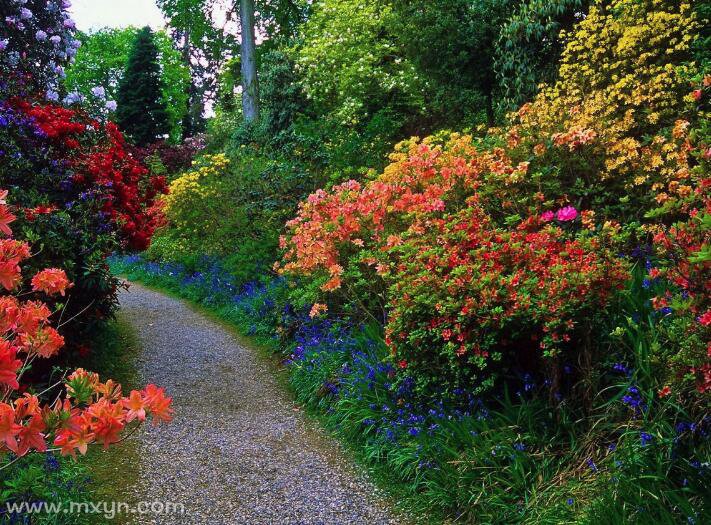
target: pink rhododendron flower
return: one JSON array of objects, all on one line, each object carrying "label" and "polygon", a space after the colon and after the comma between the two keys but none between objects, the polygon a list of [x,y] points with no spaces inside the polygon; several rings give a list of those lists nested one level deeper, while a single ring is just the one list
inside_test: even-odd
[{"label": "pink rhododendron flower", "polygon": [[547,211],[543,213],[542,213],[540,217],[542,221],[546,222],[550,222],[551,221],[555,218],[555,214],[551,211]]},{"label": "pink rhododendron flower", "polygon": [[577,218],[578,214],[577,210],[571,206],[567,206],[557,211],[556,217],[559,221],[564,222],[575,220]]}]

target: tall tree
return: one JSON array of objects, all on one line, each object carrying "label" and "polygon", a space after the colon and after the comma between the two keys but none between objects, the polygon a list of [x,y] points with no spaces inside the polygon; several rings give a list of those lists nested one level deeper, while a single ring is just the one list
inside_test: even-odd
[{"label": "tall tree", "polygon": [[117,97],[118,108],[116,114],[116,120],[123,131],[130,136],[137,145],[144,146],[151,143],[169,132],[169,117],[165,101],[162,95],[162,87],[160,65],[158,59],[158,49],[155,42],[153,33],[149,27],[144,27],[137,35],[130,53],[125,72],[120,82]]},{"label": "tall tree", "polygon": [[[185,120],[185,129],[195,127],[195,123],[202,120],[202,110],[206,102],[215,100],[218,90],[218,77],[226,71],[232,59],[239,55],[242,73],[236,77],[246,93],[245,102],[248,106],[245,112],[245,119],[253,119],[259,112],[255,32],[263,37],[260,49],[266,44],[263,50],[272,49],[275,40],[293,37],[299,24],[304,20],[311,7],[312,0],[155,0],[169,21],[173,37],[190,65],[193,81],[191,88],[190,114]],[[243,48],[241,53],[237,41],[241,35]]]},{"label": "tall tree", "polygon": [[[189,92],[188,114],[183,122],[184,135],[189,136],[205,128],[204,116],[206,104],[214,100],[217,92],[217,78],[226,63],[238,53],[237,40],[233,34],[235,23],[234,18],[236,11],[235,0],[155,0],[169,22],[173,38],[190,68],[192,81]],[[224,20],[220,27],[216,20]]]},{"label": "tall tree", "polygon": [[259,115],[258,83],[256,67],[255,44],[255,9],[254,0],[241,0],[240,7],[241,44],[242,99],[243,113],[245,121],[249,123],[255,121]]},{"label": "tall tree", "polygon": [[[139,28],[129,27],[127,28],[106,28],[87,34],[80,33],[78,37],[82,44],[73,63],[68,66],[64,83],[68,91],[76,91],[91,99],[93,89],[98,86],[103,87],[107,100],[116,100],[119,85],[126,68],[129,56]],[[187,101],[190,83],[190,71],[180,52],[174,48],[173,39],[164,31],[159,31],[154,34],[155,42],[159,50],[159,59],[163,90],[162,94],[168,108],[170,128],[170,140],[178,142],[182,136],[181,123],[188,110]]]}]

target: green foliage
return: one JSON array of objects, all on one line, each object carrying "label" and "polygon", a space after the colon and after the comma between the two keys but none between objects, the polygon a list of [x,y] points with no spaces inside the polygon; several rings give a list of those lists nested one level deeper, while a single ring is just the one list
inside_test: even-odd
[{"label": "green foliage", "polygon": [[[189,110],[183,121],[183,133],[186,138],[205,131],[205,105],[208,99],[214,99],[217,89],[217,80],[220,72],[228,61],[238,54],[238,40],[226,29],[227,23],[221,27],[217,27],[214,22],[221,14],[224,3],[211,0],[157,0],[156,4],[161,9],[169,23],[172,36],[185,61],[189,65],[191,81],[189,93]],[[227,13],[232,21],[236,12],[233,8]]]},{"label": "green foliage", "polygon": [[325,0],[315,4],[312,12],[303,29],[303,42],[292,50],[307,95],[321,111],[343,126],[354,126],[370,119],[377,111],[388,108],[414,116],[421,113],[426,95],[424,80],[419,77],[413,65],[404,55],[402,47],[392,33],[393,11],[389,3],[384,1],[372,2],[361,0]]},{"label": "green foliage", "polygon": [[307,100],[298,82],[293,59],[286,53],[279,50],[273,50],[261,56],[260,79],[260,90],[262,121],[261,125],[262,131],[268,139],[278,143],[283,139],[282,135],[289,133],[292,129],[297,116],[307,111]]},{"label": "green foliage", "polygon": [[298,30],[300,24],[307,18],[309,9],[312,2],[308,0],[256,0],[257,11],[256,16],[257,25],[261,32],[267,36],[266,46],[271,47],[285,39],[292,38]]},{"label": "green foliage", "polygon": [[[71,502],[81,503],[89,500],[87,468],[69,459],[57,457],[52,453],[46,454],[32,454],[24,457],[0,471],[0,504],[3,508],[0,512],[0,524],[29,523],[40,525],[77,525],[91,523],[89,515],[85,514],[50,513],[40,512],[31,515],[27,513],[8,513],[6,505],[34,504],[40,502],[59,505],[59,508],[69,508]],[[0,462],[0,467],[4,467],[9,462],[6,456]]]},{"label": "green foliage", "polygon": [[245,146],[230,152],[229,159],[223,155],[208,156],[198,161],[194,168],[174,181],[167,197],[165,209],[168,225],[154,237],[149,253],[155,259],[173,261],[191,260],[198,261],[206,256],[218,256],[224,259],[228,267],[240,280],[245,282],[258,272],[272,265],[277,253],[279,237],[285,222],[293,214],[300,199],[315,188],[313,179],[290,164],[269,159]]},{"label": "green foliage", "polygon": [[89,34],[80,33],[78,37],[82,45],[79,49],[74,63],[67,70],[65,85],[69,91],[78,91],[88,98],[91,94],[91,89],[95,86],[103,86],[109,99],[115,99],[117,89],[125,68],[130,48],[136,36],[137,30],[132,28],[124,29],[105,29]]},{"label": "green foliage", "polygon": [[[79,38],[82,43],[75,60],[68,69],[64,83],[69,91],[77,91],[90,100],[92,96],[92,89],[97,86],[103,87],[108,99],[115,100],[121,78],[126,68],[131,48],[139,29],[130,27],[121,29],[104,29],[88,34],[81,34]],[[162,86],[162,96],[167,108],[170,131],[170,141],[175,142],[180,141],[182,120],[187,112],[187,101],[190,82],[189,70],[178,51],[174,48],[172,39],[163,31],[157,31],[155,35],[155,42],[158,47]]]},{"label": "green foliage", "polygon": [[117,122],[123,131],[139,146],[146,146],[169,132],[169,116],[165,99],[163,97],[163,85],[158,58],[159,53],[153,33],[149,27],[145,27],[137,33],[130,52],[124,73],[119,84],[116,99],[118,106],[116,113]]},{"label": "green foliage", "polygon": [[416,65],[418,73],[427,83],[427,114],[430,119],[439,119],[441,124],[460,127],[476,123],[477,109],[485,109],[489,124],[494,122],[494,92],[496,88],[496,76],[494,70],[495,47],[501,26],[517,6],[519,0],[394,0],[393,4],[396,15],[394,19],[394,30],[403,44],[407,57]]},{"label": "green foliage", "polygon": [[588,0],[527,0],[519,5],[513,14],[502,26],[492,54],[500,93],[499,108],[506,111],[515,109],[535,95],[539,84],[554,81],[557,70],[557,63],[563,48],[562,42],[559,36],[560,31],[569,29],[587,12]]}]

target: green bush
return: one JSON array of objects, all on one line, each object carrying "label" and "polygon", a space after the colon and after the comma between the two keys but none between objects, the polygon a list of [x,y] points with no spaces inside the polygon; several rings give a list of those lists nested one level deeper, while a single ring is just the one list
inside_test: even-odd
[{"label": "green bush", "polygon": [[280,235],[285,222],[293,214],[300,199],[314,189],[313,177],[287,162],[272,160],[259,154],[252,148],[242,146],[230,152],[229,157],[225,154],[207,155],[198,161],[194,168],[172,182],[169,194],[165,199],[165,212],[168,223],[154,238],[148,254],[152,259],[187,263],[196,266],[203,257],[217,256],[223,259],[228,269],[242,281],[247,281],[256,274],[271,266],[276,257]]}]

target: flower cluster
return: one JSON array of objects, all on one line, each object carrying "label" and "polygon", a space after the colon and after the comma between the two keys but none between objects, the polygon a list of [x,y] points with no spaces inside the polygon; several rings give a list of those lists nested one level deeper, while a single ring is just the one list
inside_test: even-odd
[{"label": "flower cluster", "polygon": [[[57,403],[47,414],[46,419],[50,425],[59,423],[55,431],[54,445],[59,446],[63,455],[75,455],[77,450],[85,455],[89,445],[95,442],[106,447],[121,440],[121,432],[133,421],[140,423],[146,421],[147,416],[151,414],[154,425],[164,422],[170,422],[172,418],[171,399],[165,395],[164,389],[151,385],[142,390],[132,390],[128,396],[122,396],[121,386],[109,380],[102,384],[97,374],[78,369],[69,376],[66,382],[67,397],[61,404]],[[76,405],[83,406],[77,410]]]},{"label": "flower cluster", "polygon": [[[21,457],[31,451],[46,451],[49,441],[60,447],[62,454],[86,453],[88,444],[97,442],[107,446],[120,440],[120,434],[131,421],[144,422],[147,413],[152,415],[155,422],[171,420],[171,398],[166,397],[164,391],[152,385],[123,398],[120,385],[110,380],[102,384],[97,376],[78,369],[65,380],[66,396],[58,396],[53,404],[45,406],[39,396],[28,393],[18,397],[21,375],[38,359],[46,359],[55,356],[64,345],[64,339],[50,323],[52,312],[41,300],[20,300],[14,293],[22,281],[21,264],[31,257],[29,244],[10,238],[12,231],[9,226],[16,219],[5,200],[7,192],[0,192],[0,214],[3,232],[7,237],[0,239],[0,285],[4,289],[0,296],[0,382],[4,386],[0,400],[0,451],[9,450]],[[31,280],[34,291],[48,296],[65,294],[71,285],[65,273],[60,269],[52,268],[37,273]]]},{"label": "flower cluster", "polygon": [[75,37],[75,25],[67,11],[71,4],[68,0],[10,0],[0,5],[0,69],[3,73],[3,81],[15,80],[24,88],[28,88],[32,92],[43,92],[49,100],[58,100],[58,81],[64,77],[64,67],[76,54],[81,44]]},{"label": "flower cluster", "polygon": [[148,169],[131,155],[122,134],[112,122],[102,124],[88,117],[80,111],[51,104],[33,104],[15,99],[12,105],[29,117],[47,142],[55,161],[67,164],[75,172],[70,182],[72,191],[84,198],[91,196],[101,202],[100,209],[106,220],[119,226],[126,247],[140,251],[148,247],[152,234],[160,220],[160,213],[153,205],[158,195],[167,192],[166,179],[161,176],[151,177]]},{"label": "flower cluster", "polygon": [[511,229],[496,227],[485,213],[473,206],[442,220],[433,221],[427,230],[404,238],[402,244],[390,252],[397,256],[389,290],[390,304],[387,332],[392,353],[398,361],[406,360],[409,370],[425,375],[438,361],[451,363],[445,370],[438,371],[442,382],[446,377],[467,378],[460,385],[471,385],[476,372],[467,369],[485,369],[492,359],[526,359],[526,353],[535,355],[537,346],[546,356],[554,356],[563,348],[571,359],[571,352],[581,353],[585,350],[582,335],[594,312],[603,311],[615,292],[622,288],[629,275],[627,265],[610,246],[604,235],[567,235],[561,227],[553,225],[542,226],[535,217]]},{"label": "flower cluster", "polygon": [[[596,208],[619,219],[626,217],[640,219],[654,205],[659,189],[673,182],[668,193],[670,198],[682,196],[689,191],[686,168],[687,152],[677,139],[683,129],[675,126],[670,138],[668,131],[688,107],[689,80],[698,72],[690,58],[693,38],[698,25],[690,3],[665,0],[617,0],[608,3],[596,2],[572,34],[568,35],[556,83],[547,87],[531,102],[512,115],[513,125],[506,133],[513,155],[520,155],[536,160],[532,169],[535,177],[509,182],[519,185],[521,192],[541,192],[550,200],[564,193],[574,201],[590,202],[592,195],[597,202]],[[620,206],[619,197],[627,194],[627,200]],[[544,174],[537,175],[539,167],[549,170]]]},{"label": "flower cluster", "polygon": [[[320,270],[328,271],[329,280],[322,286],[325,291],[339,289],[344,259],[349,251],[360,251],[373,246],[392,247],[400,242],[400,234],[408,228],[412,231],[426,229],[428,219],[444,211],[448,201],[460,206],[464,201],[475,194],[485,173],[524,176],[528,166],[526,162],[514,166],[503,150],[479,151],[473,143],[471,137],[454,134],[444,147],[430,138],[422,142],[414,140],[399,145],[395,154],[391,156],[393,161],[378,178],[364,185],[354,180],[336,186],[329,192],[318,190],[301,203],[297,217],[288,223],[289,235],[281,238],[281,246],[285,251],[285,264],[277,266],[283,272],[308,274]],[[377,254],[372,254],[363,260],[377,266]]]}]

